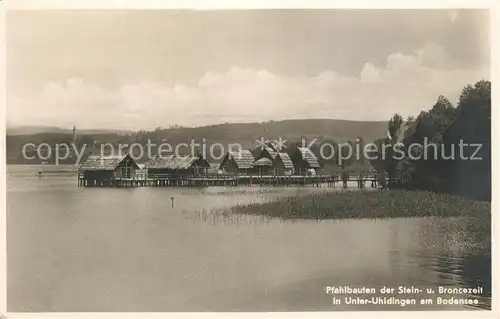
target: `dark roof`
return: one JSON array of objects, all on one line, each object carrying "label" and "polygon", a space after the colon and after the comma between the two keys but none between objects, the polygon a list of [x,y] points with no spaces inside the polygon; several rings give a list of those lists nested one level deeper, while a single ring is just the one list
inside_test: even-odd
[{"label": "dark roof", "polygon": [[254,166],[272,166],[272,161],[270,159],[263,157],[253,163]]},{"label": "dark roof", "polygon": [[79,168],[82,171],[113,171],[127,158],[129,158],[135,167],[135,168],[139,168],[133,159],[129,155],[115,156],[110,156],[90,155],[86,160]]},{"label": "dark roof", "polygon": [[150,169],[161,169],[182,170],[190,168],[192,165],[196,164],[203,167],[210,167],[209,163],[201,157],[197,156],[184,156],[170,155],[172,156],[160,157],[151,160],[147,162],[145,168]]},{"label": "dark roof", "polygon": [[270,148],[276,151],[277,149],[273,142],[269,141],[265,143],[265,146]]},{"label": "dark roof", "polygon": [[310,168],[320,168],[320,164],[318,158],[313,154],[311,150],[310,150],[306,147],[298,147],[299,153],[301,154],[301,158],[307,163]]},{"label": "dark roof", "polygon": [[288,154],[286,153],[278,153],[279,157],[283,163],[285,168],[285,169],[289,169],[294,168],[293,162],[291,160]]},{"label": "dark roof", "polygon": [[273,148],[269,147],[267,147],[263,148],[268,152],[271,157],[272,160],[274,160],[278,154],[278,152],[276,152]]},{"label": "dark roof", "polygon": [[246,169],[251,168],[253,167],[254,157],[250,151],[248,150],[242,150],[239,152],[230,152],[226,155],[228,159],[233,159],[239,169]]}]

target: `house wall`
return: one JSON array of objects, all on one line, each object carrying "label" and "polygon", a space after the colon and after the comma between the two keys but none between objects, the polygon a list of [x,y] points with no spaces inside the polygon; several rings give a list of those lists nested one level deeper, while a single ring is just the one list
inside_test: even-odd
[{"label": "house wall", "polygon": [[294,170],[295,174],[300,175],[306,175],[307,171],[308,167],[309,169],[307,162],[302,159],[300,155],[301,154],[294,154],[291,158],[292,161],[294,166]]},{"label": "house wall", "polygon": [[237,174],[239,171],[235,161],[231,159],[226,159],[224,163],[223,161],[223,166],[224,172]]},{"label": "house wall", "polygon": [[285,168],[283,162],[277,157],[273,162],[273,166],[274,174],[280,176],[286,175],[285,174]]},{"label": "house wall", "polygon": [[152,178],[156,178],[158,174],[159,175],[163,175],[167,174],[166,170],[162,169],[151,168],[147,169],[147,171],[148,177]]},{"label": "house wall", "polygon": [[300,155],[298,150],[295,150],[293,153],[289,154],[291,160],[294,166],[294,168],[295,174],[300,175],[302,175],[302,159]]},{"label": "house wall", "polygon": [[254,168],[256,169],[256,172],[259,175],[274,175],[274,171],[273,167],[259,166]]},{"label": "house wall", "polygon": [[84,171],[83,174],[83,176],[85,180],[100,181],[106,181],[112,179],[113,173],[112,171]]},{"label": "house wall", "polygon": [[148,176],[154,178],[158,177],[159,178],[174,177],[175,175],[175,171],[165,168],[156,168],[152,169],[148,169]]},{"label": "house wall", "polygon": [[147,179],[148,177],[148,173],[147,169],[141,169],[136,171],[136,178],[139,179]]},{"label": "house wall", "polygon": [[171,175],[174,178],[181,179],[191,177],[195,176],[194,175],[194,169],[191,167],[187,169],[177,170],[166,170],[167,174]]},{"label": "house wall", "polygon": [[258,169],[257,167],[253,167],[251,168],[243,169],[239,169],[238,171],[238,175],[253,175],[258,174]]},{"label": "house wall", "polygon": [[281,159],[279,157],[275,157],[277,158],[273,161],[273,174],[279,176],[289,176],[294,174],[294,169],[292,168],[285,168],[285,166]]},{"label": "house wall", "polygon": [[131,158],[127,157],[123,162],[119,164],[113,172],[113,177],[117,179],[125,178],[122,168],[126,167],[128,165],[130,170],[130,174],[129,178],[134,179],[136,179],[136,173],[137,169],[134,164],[133,160]]},{"label": "house wall", "polygon": [[[126,166],[124,165],[119,165],[113,173],[114,178],[119,179],[124,177],[122,170],[122,167]],[[136,179],[136,174],[137,170],[135,167],[131,166],[130,167],[130,177],[128,178],[135,179]]]},{"label": "house wall", "polygon": [[192,176],[196,177],[200,177],[206,175],[207,167],[201,166],[195,163],[196,164],[192,166]]},{"label": "house wall", "polygon": [[[299,175],[307,175],[307,170],[310,168],[308,162],[302,159],[302,155],[300,151],[298,149],[291,154],[290,153],[290,158],[294,166],[294,174]],[[316,172],[319,169],[315,168]]]},{"label": "house wall", "polygon": [[192,177],[201,176],[204,171],[204,168],[201,168],[191,167],[187,169],[177,170],[164,168],[160,169],[148,169],[147,172],[148,177],[153,178],[154,178],[158,175],[162,175],[159,177],[163,178],[167,177],[180,179],[185,178]]}]

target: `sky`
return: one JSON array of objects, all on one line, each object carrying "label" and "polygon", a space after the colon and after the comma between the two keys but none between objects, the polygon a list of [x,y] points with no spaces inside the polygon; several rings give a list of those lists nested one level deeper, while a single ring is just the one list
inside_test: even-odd
[{"label": "sky", "polygon": [[154,10],[63,10],[57,11],[9,11],[7,15],[7,125],[42,125],[64,127],[125,129],[137,130],[174,125],[200,126],[229,122],[256,122],[306,118],[323,118],[357,120],[386,120],[395,113],[405,116],[415,116],[431,107],[440,95],[446,96],[454,104],[464,86],[490,77],[489,13],[481,10],[250,10],[208,11]]}]

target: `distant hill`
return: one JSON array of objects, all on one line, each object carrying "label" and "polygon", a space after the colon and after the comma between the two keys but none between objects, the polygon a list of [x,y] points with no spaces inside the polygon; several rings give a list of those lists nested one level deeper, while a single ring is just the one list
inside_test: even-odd
[{"label": "distant hill", "polygon": [[[7,125],[6,132],[7,130],[7,135],[28,135],[44,133],[57,133],[64,134],[66,133],[71,134],[73,129],[64,129],[59,127],[43,126],[23,126]],[[121,130],[105,129],[84,129],[82,130],[78,130],[79,133],[84,134],[117,134],[124,135],[129,134],[134,132],[132,131]]]},{"label": "distant hill", "polygon": [[[257,140],[261,139],[273,141],[281,138],[288,141],[287,145],[297,142],[303,137],[309,142],[315,138],[318,142],[325,141],[345,142],[361,137],[366,143],[386,135],[387,125],[386,121],[370,122],[322,119],[305,119],[300,120],[271,121],[263,123],[232,123],[190,128],[181,127],[166,129],[157,129],[153,131],[127,132],[108,129],[104,130],[77,130],[77,144],[101,144],[110,143],[116,145],[138,143],[145,146],[149,139],[154,143],[159,144],[163,142],[169,143],[173,147],[182,143],[190,143],[192,138],[197,142],[206,139],[207,148],[216,143],[226,146],[235,142],[247,149],[252,149],[258,146]],[[22,146],[28,143],[40,144],[45,143],[52,145],[58,143],[69,142],[71,138],[71,130],[66,130],[50,128],[45,131],[41,128],[37,128],[42,132],[22,134],[18,131],[11,135],[12,130],[7,132],[7,163],[26,163],[20,159]],[[33,128],[31,132],[37,132]]]},{"label": "distant hill", "polygon": [[187,138],[193,137],[195,138],[204,137],[210,141],[227,140],[243,143],[247,141],[255,144],[255,139],[262,137],[271,139],[280,137],[292,140],[299,139],[304,136],[309,139],[314,138],[319,140],[332,139],[339,141],[346,141],[361,137],[365,140],[373,140],[386,135],[387,125],[387,121],[375,121],[369,122],[327,119],[301,119],[295,120],[272,121],[259,123],[230,123],[191,128],[183,128],[165,129],[160,131],[164,136],[173,138],[183,136]]},{"label": "distant hill", "polygon": [[8,124],[6,131],[7,131],[7,135],[27,135],[43,133],[66,133],[71,131],[67,130],[56,127],[36,126],[9,126]]}]

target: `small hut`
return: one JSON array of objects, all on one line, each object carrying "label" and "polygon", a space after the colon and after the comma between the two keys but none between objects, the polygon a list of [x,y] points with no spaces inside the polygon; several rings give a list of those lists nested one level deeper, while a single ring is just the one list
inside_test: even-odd
[{"label": "small hut", "polygon": [[314,153],[306,147],[298,147],[290,154],[290,158],[294,165],[294,169],[296,174],[301,175],[306,175],[312,169],[316,171],[317,169],[321,168],[321,166],[318,159]]},{"label": "small hut", "polygon": [[210,166],[206,159],[204,159],[202,155],[194,156],[186,156],[170,155],[172,156],[158,157],[147,162],[145,167],[149,178],[168,178],[179,179],[191,177],[197,177],[204,176],[207,170]]},{"label": "small hut", "polygon": [[288,154],[286,153],[279,152],[273,161],[273,164],[274,174],[280,176],[289,176],[294,174],[294,165]]},{"label": "small hut", "polygon": [[226,173],[237,174],[250,175],[254,172],[254,168],[253,164],[255,159],[251,152],[248,150],[242,150],[239,152],[228,152],[224,157],[220,165],[220,169]]},{"label": "small hut", "polygon": [[132,180],[136,178],[136,171],[140,168],[128,153],[127,155],[117,156],[89,156],[84,163],[80,166],[79,171],[83,178],[85,185],[110,185],[113,180]]},{"label": "small hut", "polygon": [[266,175],[272,175],[273,173],[273,162],[269,158],[263,157],[253,163],[254,169],[254,170],[257,174],[261,176]]},{"label": "small hut", "polygon": [[[278,176],[292,175],[294,170],[294,166],[292,161],[287,153],[282,153],[277,150],[272,145],[268,145],[263,147],[256,160],[254,164],[257,173],[261,175],[266,174],[264,175],[270,174]],[[271,167],[268,170],[269,165]]]}]

